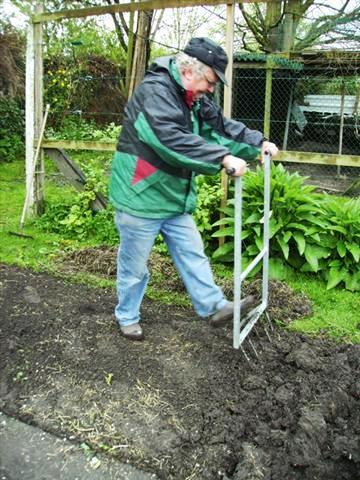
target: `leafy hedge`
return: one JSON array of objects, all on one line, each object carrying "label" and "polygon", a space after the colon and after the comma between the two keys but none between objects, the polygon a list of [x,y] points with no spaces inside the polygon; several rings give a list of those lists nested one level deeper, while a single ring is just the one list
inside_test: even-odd
[{"label": "leafy hedge", "polygon": [[0,162],[9,162],[14,160],[24,153],[25,121],[25,113],[20,100],[5,97],[0,99]]},{"label": "leafy hedge", "polygon": [[[275,277],[284,278],[286,270],[290,268],[304,272],[317,272],[327,281],[328,290],[340,284],[353,291],[360,290],[360,199],[346,199],[315,193],[315,187],[304,184],[305,178],[296,173],[291,175],[280,165],[272,165],[271,176],[270,261],[270,272]],[[242,258],[244,268],[259,252],[263,246],[261,221],[263,214],[263,170],[258,168],[256,172],[249,172],[244,179],[243,196],[243,222],[242,237],[243,241]],[[227,236],[227,241],[213,253],[213,258],[223,261],[233,261],[234,251],[234,200],[230,199],[222,211],[226,216],[213,225],[222,227],[212,235],[216,237]],[[254,275],[262,266],[258,265]]]}]

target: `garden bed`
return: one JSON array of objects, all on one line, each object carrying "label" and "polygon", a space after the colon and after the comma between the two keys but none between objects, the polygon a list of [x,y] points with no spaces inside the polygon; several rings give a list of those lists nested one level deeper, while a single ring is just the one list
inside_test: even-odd
[{"label": "garden bed", "polygon": [[[242,353],[232,348],[232,333],[230,329],[213,330],[190,309],[168,306],[146,300],[142,308],[143,325],[146,337],[145,342],[130,342],[120,336],[113,317],[115,291],[70,284],[59,278],[1,265],[0,378],[0,408],[4,412],[55,434],[89,446],[156,474],[161,479],[308,480],[355,480],[360,478],[360,455],[359,451],[360,345],[337,344],[325,339],[314,339],[275,327],[270,343],[261,325],[251,338],[261,358],[255,359],[247,344],[246,349],[252,360],[249,364]],[[289,308],[307,304],[306,300],[274,283],[271,293],[271,307],[281,321],[282,306],[289,322]]]}]

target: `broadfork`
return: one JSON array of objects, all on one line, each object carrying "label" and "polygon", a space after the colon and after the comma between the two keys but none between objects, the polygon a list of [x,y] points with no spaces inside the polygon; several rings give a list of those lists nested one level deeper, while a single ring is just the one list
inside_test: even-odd
[{"label": "broadfork", "polygon": [[[269,236],[270,206],[270,174],[271,154],[265,151],[263,159],[264,177],[264,212],[262,220],[263,226],[263,248],[247,267],[243,272],[242,269],[242,242],[241,238],[242,232],[242,177],[235,177],[235,199],[234,250],[234,307],[233,330],[233,347],[238,350],[240,347],[245,357],[249,362],[249,358],[244,349],[243,343],[255,326],[260,317],[264,314],[266,318],[270,329],[273,329],[267,310],[268,303],[269,265]],[[255,307],[242,318],[240,309],[242,289],[242,282],[257,265],[262,260],[262,290],[261,303]],[[249,343],[257,358],[258,356],[255,346],[248,337]],[[264,327],[267,337],[271,340],[268,330]],[[232,171],[227,173],[231,175]]]}]

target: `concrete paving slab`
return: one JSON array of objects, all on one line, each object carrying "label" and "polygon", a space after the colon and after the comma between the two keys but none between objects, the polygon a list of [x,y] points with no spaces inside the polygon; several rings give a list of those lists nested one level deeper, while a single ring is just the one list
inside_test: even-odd
[{"label": "concrete paving slab", "polygon": [[62,439],[6,415],[0,411],[0,480],[141,480],[158,480],[156,475],[141,471],[130,465],[121,463],[102,454],[93,455],[85,445],[81,446],[73,443],[66,438]]}]

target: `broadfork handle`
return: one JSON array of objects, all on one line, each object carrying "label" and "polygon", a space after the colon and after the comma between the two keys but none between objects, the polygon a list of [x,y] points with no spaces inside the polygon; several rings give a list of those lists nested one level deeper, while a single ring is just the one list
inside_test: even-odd
[{"label": "broadfork handle", "polygon": [[[271,161],[272,154],[271,156],[271,152],[266,150],[263,155],[265,156],[263,157],[268,156]],[[264,159],[265,161],[265,158]]]},{"label": "broadfork handle", "polygon": [[227,168],[226,171],[227,175],[232,176],[234,175],[235,171],[236,171],[234,167],[230,167],[232,168]]}]

